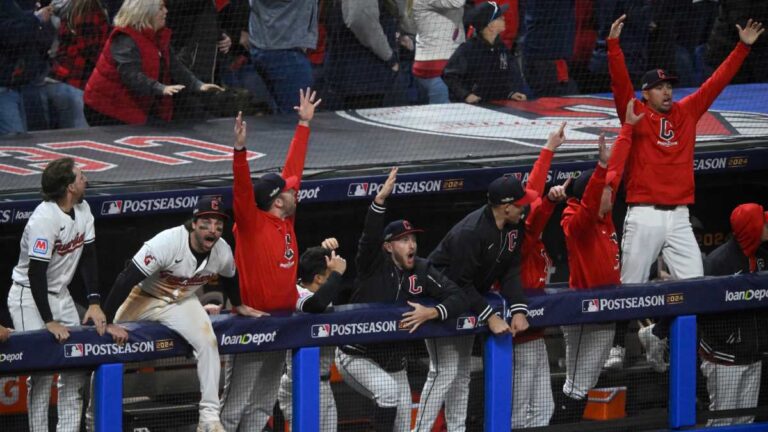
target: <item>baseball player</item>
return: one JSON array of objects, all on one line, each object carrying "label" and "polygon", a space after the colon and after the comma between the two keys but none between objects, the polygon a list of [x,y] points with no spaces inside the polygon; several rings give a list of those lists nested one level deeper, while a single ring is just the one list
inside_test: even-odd
[{"label": "baseball player", "polygon": [[[565,235],[570,273],[569,287],[575,291],[606,285],[620,285],[619,247],[612,217],[612,205],[615,197],[608,185],[614,177],[622,174],[621,170],[608,173],[609,152],[602,134],[599,140],[599,161],[596,169],[584,172],[567,187],[569,198],[560,223]],[[562,326],[566,349],[566,378],[562,392],[556,392],[556,411],[552,423],[569,423],[581,420],[587,401],[588,391],[595,386],[612,345],[615,328],[615,323]],[[614,157],[620,158],[629,151],[633,127],[645,114],[636,116],[630,107],[619,136],[613,147]]]},{"label": "baseball player", "polygon": [[178,333],[193,347],[197,362],[197,369],[201,390],[201,400],[199,406],[198,432],[224,432],[219,416],[219,395],[220,361],[216,337],[207,314],[195,293],[217,275],[233,304],[236,313],[246,316],[259,316],[263,314],[241,303],[235,279],[236,270],[231,248],[221,236],[227,216],[218,197],[201,197],[188,223],[162,231],[144,244],[116,279],[105,304],[108,316],[114,316],[115,321],[129,321],[146,320],[159,322]]},{"label": "baseball player", "polygon": [[[550,134],[546,145],[542,150],[530,174],[527,187],[533,190],[541,197],[532,202],[529,213],[525,219],[525,235],[522,242],[521,283],[524,288],[532,290],[542,291],[548,282],[552,267],[552,263],[542,240],[542,234],[557,204],[566,199],[565,189],[570,179],[563,185],[551,187],[547,195],[543,194],[554,151],[564,142],[564,122],[558,130]],[[512,424],[513,429],[544,426],[548,424],[554,410],[550,372],[543,328],[532,328],[516,336],[514,342],[514,362]]]},{"label": "baseball player", "polygon": [[[768,321],[764,310],[751,309],[732,313],[700,315],[698,328],[700,333],[699,352],[701,359],[701,370],[706,379],[710,402],[709,411],[756,408],[761,384],[762,354],[768,347]],[[768,213],[758,203],[741,204],[733,210],[730,218],[733,237],[704,258],[704,270],[706,275],[719,276],[756,272],[768,269],[768,251],[759,246],[768,240]],[[707,427],[753,423],[754,416],[714,419],[708,420]]]},{"label": "baseball player", "polygon": [[[81,322],[68,287],[79,265],[89,304],[82,323],[93,321],[99,334],[110,333],[117,342],[128,336],[122,328],[108,324],[99,304],[98,282],[94,222],[88,203],[84,200],[87,178],[71,158],[62,158],[49,162],[41,177],[43,202],[36,207],[26,225],[21,239],[19,260],[12,273],[13,282],[7,301],[14,327],[19,332],[46,328],[60,344],[70,337],[68,327],[78,326]],[[79,432],[82,409],[82,391],[87,375],[81,372],[61,372],[58,381],[58,431]],[[29,377],[27,403],[30,431],[48,431],[48,408],[53,375]]]},{"label": "baseball player", "polygon": [[[264,312],[294,310],[298,297],[295,285],[297,278],[298,247],[294,230],[296,204],[309,138],[309,124],[320,101],[310,89],[300,90],[300,104],[296,109],[299,120],[281,175],[269,173],[252,183],[246,155],[246,124],[240,113],[236,119],[233,167],[234,177],[233,189],[235,224],[233,230],[236,242],[235,254],[243,303]],[[273,412],[286,355],[285,351],[238,354],[226,363],[225,380],[221,419],[226,430],[261,431]]]},{"label": "baseball player", "polygon": [[[480,322],[486,321],[493,334],[509,332],[514,335],[528,329],[526,301],[520,281],[521,257],[520,245],[523,239],[524,229],[522,221],[525,208],[537,198],[537,193],[531,189],[524,189],[520,181],[514,176],[503,176],[492,181],[488,189],[488,204],[472,212],[454,226],[429,256],[429,260],[451,280],[461,287],[468,300],[469,309],[476,314]],[[430,370],[422,392],[415,430],[429,431],[444,401],[447,426],[450,432],[465,430],[470,382],[470,359],[475,336],[459,336],[427,340],[427,349],[430,356]],[[500,285],[501,292],[510,302],[511,327],[500,317],[496,315],[481,294],[489,291],[494,284]]]},{"label": "baseball player", "polygon": [[[395,185],[397,168],[393,168],[384,184],[369,208],[356,257],[356,265],[358,273],[350,303],[406,303],[415,309],[405,313],[401,325],[413,332],[425,322],[433,319],[446,320],[463,312],[465,300],[458,286],[439,273],[427,260],[417,256],[417,242],[415,233],[422,232],[405,220],[394,221],[384,227],[386,209],[385,204]],[[345,382],[358,392],[374,401],[377,407],[374,414],[373,429],[379,431],[410,432],[412,398],[406,370],[407,362],[403,352],[391,343],[362,345],[344,345],[337,349],[336,364]],[[430,297],[440,302],[436,307],[425,307],[413,300],[420,297]]]},{"label": "baseball player", "polygon": [[[743,28],[737,25],[740,41],[728,57],[698,90],[678,102],[672,100],[672,85],[677,79],[660,69],[651,70],[642,76],[642,101],[634,107],[646,116],[633,130],[632,148],[626,161],[626,200],[628,207],[625,219],[622,243],[622,283],[646,283],[652,263],[661,252],[673,278],[678,279],[697,277],[703,274],[702,259],[690,222],[688,205],[694,203],[694,182],[693,161],[697,122],[737,72],[749,52],[751,46],[764,31],[763,25],[750,19]],[[627,102],[635,96],[618,40],[627,15],[623,15],[612,24],[607,41],[611,84],[619,119],[625,123]],[[650,364],[658,363],[664,360],[650,354],[664,352],[659,349],[646,350]],[[665,332],[653,328],[653,344],[660,345]],[[616,191],[618,184],[614,178],[610,187]],[[623,166],[625,161],[616,160],[616,164]]]},{"label": "baseball player", "polygon": [[[346,261],[334,252],[338,247],[338,241],[334,238],[330,238],[323,241],[321,246],[309,248],[301,256],[299,260],[299,280],[296,286],[299,296],[296,307],[297,311],[312,313],[322,313],[330,306],[342,288],[341,279],[346,269]],[[335,432],[337,428],[337,410],[330,384],[330,370],[336,348],[332,346],[322,346],[320,350],[320,431],[327,432]],[[287,422],[292,424],[292,364],[290,355],[286,355],[286,372],[282,375],[278,397],[281,409]]]}]

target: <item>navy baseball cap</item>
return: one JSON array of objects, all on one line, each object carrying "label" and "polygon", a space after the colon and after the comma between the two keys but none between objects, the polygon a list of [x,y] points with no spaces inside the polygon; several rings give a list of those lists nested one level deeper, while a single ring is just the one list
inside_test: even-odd
[{"label": "navy baseball cap", "polygon": [[506,175],[493,180],[488,187],[487,195],[489,203],[493,205],[509,204],[513,204],[521,207],[531,203],[537,198],[538,194],[532,190],[525,189],[520,181],[514,176]]},{"label": "navy baseball cap", "polygon": [[224,212],[224,208],[219,196],[203,196],[198,201],[193,211],[193,218],[199,218],[205,216],[211,216],[211,215],[220,217],[224,219],[229,219],[229,216]]},{"label": "navy baseball cap", "polygon": [[580,200],[593,173],[594,173],[594,169],[590,169],[581,172],[578,177],[577,177],[570,183],[566,189],[566,194],[569,196],[574,197]]},{"label": "navy baseball cap", "polygon": [[665,81],[674,84],[678,83],[678,77],[667,74],[664,70],[660,69],[654,69],[645,73],[642,78],[641,83],[641,89],[646,90],[650,89],[654,87],[658,84]]},{"label": "navy baseball cap", "polygon": [[409,221],[400,219],[392,222],[387,225],[384,230],[384,241],[388,242],[396,240],[399,238],[411,233],[416,233],[423,232],[423,230],[413,227]]},{"label": "navy baseball cap", "polygon": [[477,5],[471,10],[467,14],[466,22],[474,27],[478,33],[494,20],[502,16],[507,10],[509,6],[505,4],[500,6],[494,1],[489,1]]},{"label": "navy baseball cap", "polygon": [[279,175],[275,173],[266,173],[254,183],[254,189],[257,206],[262,210],[267,211],[273,202],[281,192],[292,189],[298,188],[298,181],[297,177],[293,176],[284,179]]}]

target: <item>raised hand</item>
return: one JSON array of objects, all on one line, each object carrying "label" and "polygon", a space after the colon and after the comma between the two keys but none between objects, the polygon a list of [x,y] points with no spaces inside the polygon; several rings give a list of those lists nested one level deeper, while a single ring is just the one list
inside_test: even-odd
[{"label": "raised hand", "polygon": [[642,113],[637,116],[634,111],[634,105],[636,100],[637,99],[633,98],[628,102],[627,106],[625,118],[625,123],[632,125],[634,125],[644,117],[646,113]]},{"label": "raised hand", "polygon": [[606,144],[605,139],[605,134],[601,133],[598,139],[599,159],[599,163],[603,168],[607,168],[608,160],[609,160],[611,151]]},{"label": "raised hand", "polygon": [[388,177],[381,189],[376,196],[374,202],[379,205],[384,205],[384,203],[393,191],[396,180],[398,169],[397,167],[393,167],[390,172]]},{"label": "raised hand", "polygon": [[626,13],[612,23],[608,37],[608,39],[612,39],[619,38],[624,25],[624,22],[626,18]]},{"label": "raised hand", "polygon": [[567,122],[562,122],[560,126],[557,130],[552,132],[549,134],[547,142],[545,146],[549,150],[554,152],[558,147],[564,143],[565,139],[564,130]]},{"label": "raised hand", "polygon": [[235,139],[234,150],[242,150],[245,146],[247,131],[247,127],[246,123],[242,117],[242,112],[240,111],[237,115],[234,128],[235,135]]},{"label": "raised hand", "polygon": [[342,257],[337,255],[333,250],[330,257],[325,256],[327,268],[333,272],[337,272],[343,275],[346,269],[347,265],[346,260]]},{"label": "raised hand", "polygon": [[569,176],[565,183],[561,185],[551,187],[546,197],[552,202],[556,203],[561,202],[567,199],[567,195],[566,190],[569,185],[574,178]]},{"label": "raised hand", "polygon": [[300,89],[300,102],[299,106],[294,106],[294,110],[298,113],[300,119],[299,123],[307,127],[313,118],[316,107],[321,103],[322,99],[316,99],[316,92],[311,90],[308,86],[307,90]]},{"label": "raised hand", "polygon": [[745,44],[751,46],[765,30],[762,23],[749,19],[747,22],[745,27],[743,28],[738,24],[736,24],[739,34],[740,40]]},{"label": "raised hand", "polygon": [[321,242],[321,247],[322,247],[329,250],[335,250],[339,248],[339,244],[337,239],[335,238],[327,238]]}]

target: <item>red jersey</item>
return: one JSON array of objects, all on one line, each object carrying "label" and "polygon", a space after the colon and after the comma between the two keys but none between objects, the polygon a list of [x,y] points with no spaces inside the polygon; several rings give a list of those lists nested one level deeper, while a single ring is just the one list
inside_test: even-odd
[{"label": "red jersey", "polygon": [[[236,246],[235,251],[235,261],[238,271],[242,303],[262,311],[294,310],[298,297],[295,285],[297,279],[298,247],[294,230],[294,216],[282,219],[258,208],[255,202],[254,191],[245,151],[235,151],[233,162],[234,181],[233,186],[235,226],[233,228]],[[290,146],[282,174],[284,179],[295,175],[300,181],[303,170],[310,130],[307,126],[298,125]]]},{"label": "red jersey", "polygon": [[[613,175],[618,174],[619,170],[607,177],[608,170],[598,165],[588,183],[581,200],[570,198],[563,213],[561,223],[565,236],[570,273],[569,286],[573,289],[586,289],[606,285],[620,285],[620,263],[619,246],[611,212],[599,217],[600,203],[603,189]],[[624,160],[629,150],[633,129],[631,125],[625,123],[614,145],[609,166],[615,159]]]},{"label": "red jersey", "polygon": [[[697,123],[717,97],[737,72],[750,50],[749,46],[739,43],[728,57],[699,89],[679,102],[674,102],[669,112],[661,113],[651,109],[644,101],[634,105],[636,114],[645,113],[644,117],[634,128],[632,139],[632,150],[628,157],[626,169],[626,202],[632,204],[686,205],[694,202],[694,179],[693,162]],[[619,119],[623,124],[627,104],[635,95],[618,39],[607,39],[610,76],[613,94]],[[618,182],[611,182],[615,187]]]},{"label": "red jersey", "polygon": [[543,289],[547,281],[551,260],[547,254],[541,238],[544,229],[556,206],[543,195],[547,177],[553,156],[553,152],[545,148],[541,152],[530,174],[526,188],[537,192],[539,197],[532,203],[525,221],[525,234],[523,238],[521,249],[522,258],[521,265],[521,282],[524,289]]}]

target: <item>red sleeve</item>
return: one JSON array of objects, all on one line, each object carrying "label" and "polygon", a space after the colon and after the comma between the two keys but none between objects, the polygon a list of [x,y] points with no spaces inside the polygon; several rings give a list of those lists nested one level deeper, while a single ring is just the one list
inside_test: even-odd
[{"label": "red sleeve", "polygon": [[553,156],[553,152],[549,149],[543,148],[529,175],[526,189],[534,191],[542,198]]},{"label": "red sleeve", "polygon": [[294,135],[290,145],[282,175],[283,178],[287,178],[291,176],[296,176],[300,184],[305,162],[307,151],[307,147],[310,131],[309,127],[300,125],[297,125]]},{"label": "red sleeve", "polygon": [[599,217],[599,211],[602,194],[605,185],[607,169],[598,165],[588,183],[581,200],[581,203],[573,216],[564,221],[563,228],[571,233],[571,235],[577,235],[580,233],[587,233],[590,226],[594,225]]},{"label": "red sleeve", "polygon": [[244,149],[240,151],[234,151],[233,164],[233,172],[234,176],[233,185],[233,207],[236,224],[245,230],[250,230],[249,226],[256,222],[258,210],[255,202],[253,185],[251,180],[250,169],[247,159],[248,150]]},{"label": "red sleeve", "polygon": [[612,147],[611,155],[608,164],[608,172],[614,176],[609,183],[615,194],[622,179],[627,159],[630,152],[632,143],[633,125],[623,123],[620,133]]},{"label": "red sleeve", "polygon": [[634,91],[630,77],[625,63],[625,59],[617,38],[607,38],[609,72],[611,79],[611,87],[613,94],[617,112],[620,122],[624,123],[627,102],[634,97]]},{"label": "red sleeve", "polygon": [[731,53],[716,70],[709,79],[704,82],[698,90],[681,100],[680,104],[682,108],[692,111],[696,119],[700,118],[709,108],[717,97],[733,78],[750,52],[750,47],[740,41]]},{"label": "red sleeve", "polygon": [[538,239],[541,235],[546,226],[548,221],[552,214],[556,205],[546,197],[542,197],[536,200],[532,205],[528,216],[527,216],[525,228],[527,237],[529,235],[533,238]]}]

